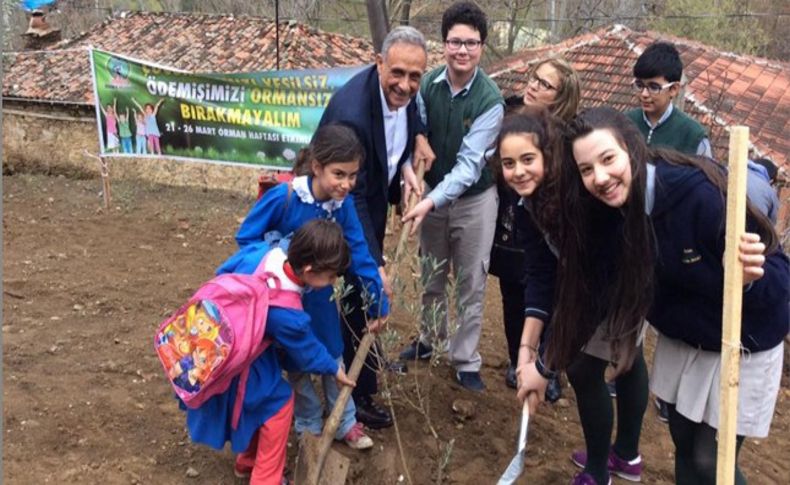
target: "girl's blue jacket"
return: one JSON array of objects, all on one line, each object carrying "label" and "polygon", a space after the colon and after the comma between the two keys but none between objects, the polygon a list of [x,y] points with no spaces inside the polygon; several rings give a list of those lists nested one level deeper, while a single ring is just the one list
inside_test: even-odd
[{"label": "girl's blue jacket", "polygon": [[[723,265],[725,222],[725,202],[720,192],[700,170],[691,167],[674,165],[660,159],[656,163],[654,202],[651,218],[655,233],[657,252],[655,272],[655,297],[648,319],[650,323],[667,336],[710,351],[720,351],[722,335]],[[764,276],[744,288],[743,301],[741,345],[752,352],[770,349],[779,344],[788,333],[790,288],[790,279],[788,257],[780,250],[766,256]],[[747,220],[747,230],[754,231],[754,220]]]}]

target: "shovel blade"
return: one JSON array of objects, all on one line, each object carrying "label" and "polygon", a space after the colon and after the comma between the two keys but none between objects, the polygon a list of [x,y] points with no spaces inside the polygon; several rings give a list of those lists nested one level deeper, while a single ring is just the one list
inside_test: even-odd
[{"label": "shovel blade", "polygon": [[[350,467],[350,460],[338,452],[330,448],[326,456],[322,469],[318,475],[320,450],[320,439],[308,432],[302,436],[296,462],[295,473],[295,485],[341,485],[345,483]],[[318,481],[314,478],[318,476]]]},{"label": "shovel blade", "polygon": [[502,476],[497,483],[497,485],[510,485],[515,484],[517,480],[522,474],[524,469],[528,427],[529,423],[529,405],[527,400],[525,400],[522,407],[522,414],[516,455],[513,458]]},{"label": "shovel blade", "polygon": [[523,472],[524,468],[524,462],[525,458],[523,453],[518,453],[511,461],[507,468],[497,483],[497,485],[514,485],[516,482]]}]

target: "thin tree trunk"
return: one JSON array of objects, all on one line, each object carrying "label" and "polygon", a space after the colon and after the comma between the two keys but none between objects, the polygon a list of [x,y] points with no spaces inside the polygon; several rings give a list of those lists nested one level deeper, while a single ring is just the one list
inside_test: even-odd
[{"label": "thin tree trunk", "polygon": [[389,31],[388,20],[386,9],[386,5],[384,0],[366,0],[369,25],[371,34],[371,39],[373,43],[375,52],[380,53],[383,41]]},{"label": "thin tree trunk", "polygon": [[400,25],[410,25],[410,14],[411,0],[403,0],[401,7],[400,14],[400,19],[399,21]]}]

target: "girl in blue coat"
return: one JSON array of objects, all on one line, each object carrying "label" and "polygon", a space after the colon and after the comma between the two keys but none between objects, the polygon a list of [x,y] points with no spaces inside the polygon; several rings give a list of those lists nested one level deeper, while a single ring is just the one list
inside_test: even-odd
[{"label": "girl in blue coat", "polygon": [[[369,304],[367,314],[373,328],[378,320],[388,315],[389,307],[377,265],[371,255],[350,193],[364,157],[364,151],[353,130],[343,125],[330,124],[322,127],[316,132],[309,147],[301,152],[296,166],[310,174],[297,176],[292,182],[279,185],[269,190],[255,204],[237,232],[236,239],[241,250],[220,268],[221,271],[234,271],[252,253],[260,253],[269,240],[288,236],[308,221],[315,219],[328,219],[338,223],[350,248],[351,264],[345,278],[358,278],[361,288],[367,288]],[[310,323],[313,331],[329,352],[339,363],[343,355],[343,344],[340,316],[336,302],[332,300],[333,288],[328,288],[307,292],[303,298],[304,311],[311,317]],[[321,434],[323,406],[314,389],[308,374],[299,373],[287,358],[284,365],[289,372],[289,378],[295,390],[295,428],[298,433],[307,432]],[[344,441],[354,449],[372,448],[373,443],[356,420],[353,400],[349,400],[335,438]],[[333,406],[339,391],[333,379],[323,379],[323,385],[329,408]]]},{"label": "girl in blue coat", "polygon": [[[547,353],[547,365],[562,369],[586,336],[596,329],[589,310],[597,304],[608,308],[610,337],[619,344],[618,367],[628,368],[634,358],[633,345],[645,316],[660,333],[654,356],[652,391],[669,404],[669,428],[676,449],[675,470],[677,484],[715,484],[716,475],[716,430],[719,421],[718,386],[720,376],[726,171],[713,161],[688,157],[672,151],[648,149],[638,132],[623,115],[609,108],[595,108],[579,114],[568,130],[568,145],[572,154],[564,173],[566,205],[562,212],[572,237],[563,237],[558,296]],[[742,236],[739,251],[744,280],[739,398],[737,424],[738,450],[745,436],[766,437],[775,407],[781,373],[784,338],[788,333],[789,262],[769,221],[749,204],[747,208],[747,232]],[[735,467],[735,483],[746,483],[741,471]]]},{"label": "girl in blue coat", "polygon": [[[239,382],[239,376],[233,379],[228,390],[211,398],[196,409],[187,409],[187,425],[192,440],[221,450],[227,441],[237,454],[234,470],[238,477],[250,477],[250,483],[257,485],[280,485],[285,465],[287,442],[294,406],[291,388],[283,377],[276,349],[283,349],[299,369],[334,377],[340,385],[355,385],[347,377],[344,371],[311,332],[309,316],[300,309],[273,307],[268,309],[265,336],[275,341],[251,365],[246,384],[241,411],[236,428],[232,420]],[[296,231],[286,254],[280,247],[256,255],[249,253],[248,258],[239,265],[244,273],[252,273],[266,255],[264,271],[275,275],[279,281],[279,289],[300,295],[308,288],[320,288],[331,285],[349,264],[348,246],[338,225],[327,221],[312,221]],[[274,282],[270,279],[269,286],[275,288]]]}]

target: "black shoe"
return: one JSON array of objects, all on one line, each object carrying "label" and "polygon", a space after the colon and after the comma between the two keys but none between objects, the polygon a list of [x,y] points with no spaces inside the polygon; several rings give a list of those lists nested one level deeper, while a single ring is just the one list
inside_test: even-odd
[{"label": "black shoe", "polygon": [[424,344],[417,339],[415,339],[409,346],[400,353],[399,358],[406,361],[424,360],[430,359],[433,351],[432,346],[428,344]]},{"label": "black shoe", "polygon": [[514,366],[510,365],[506,369],[505,380],[506,386],[513,389],[517,389],[517,383],[516,370]]},{"label": "black shoe", "polygon": [[562,394],[562,389],[558,376],[553,378],[549,379],[545,393],[545,399],[550,403],[555,403],[561,398]]},{"label": "black shoe", "polygon": [[408,372],[408,367],[406,362],[402,360],[397,360],[395,361],[390,361],[385,364],[385,369],[390,372],[397,375],[406,375]]},{"label": "black shoe", "polygon": [[617,396],[616,386],[615,381],[611,381],[606,383],[608,392],[611,398],[616,398]]},{"label": "black shoe", "polygon": [[484,392],[485,386],[480,376],[480,372],[469,372],[457,371],[456,374],[456,379],[458,383],[466,389],[471,391],[478,392]]},{"label": "black shoe", "polygon": [[657,408],[657,416],[658,420],[664,423],[668,423],[669,417],[669,411],[667,403],[660,399],[661,398],[656,398],[654,402]]},{"label": "black shoe", "polygon": [[393,425],[392,417],[388,410],[379,405],[369,395],[356,398],[355,396],[354,401],[356,408],[356,417],[357,421],[372,429],[380,429],[389,427]]}]

